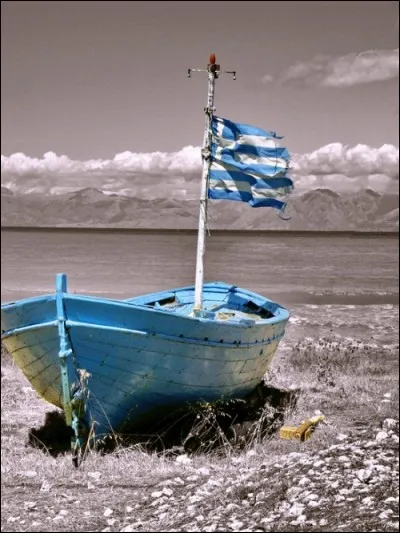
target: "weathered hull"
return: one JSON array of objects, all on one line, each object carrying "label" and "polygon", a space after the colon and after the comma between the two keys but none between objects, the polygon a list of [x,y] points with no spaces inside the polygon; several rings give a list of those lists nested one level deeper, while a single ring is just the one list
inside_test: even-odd
[{"label": "weathered hull", "polygon": [[[62,298],[66,330],[72,352],[67,359],[67,367],[71,382],[76,381],[78,369],[89,373],[86,421],[94,428],[97,435],[120,429],[126,423],[133,422],[156,408],[199,400],[212,401],[221,397],[242,397],[251,391],[260,381],[268,369],[285,329],[290,314],[283,307],[254,293],[224,283],[212,283],[204,285],[205,318],[193,317],[194,287],[183,288],[124,301],[89,297],[65,293]],[[16,363],[39,394],[51,404],[64,408],[59,357],[60,343],[56,299],[55,294],[21,301],[2,306],[2,340]]]}]

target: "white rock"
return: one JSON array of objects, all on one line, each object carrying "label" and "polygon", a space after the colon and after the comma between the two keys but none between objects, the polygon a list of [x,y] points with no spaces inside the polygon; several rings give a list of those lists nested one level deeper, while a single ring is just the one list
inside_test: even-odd
[{"label": "white rock", "polygon": [[96,471],[94,472],[89,472],[87,473],[88,477],[89,477],[96,481],[100,481],[99,480],[101,476],[101,472]]},{"label": "white rock", "polygon": [[319,499],[319,496],[316,494],[314,493],[310,493],[312,494],[307,495],[305,499],[310,500],[310,501],[313,500],[315,501]]},{"label": "white rock", "polygon": [[386,393],[383,395],[385,399],[386,398],[391,398],[391,393],[389,392],[387,393]]},{"label": "white rock", "polygon": [[272,517],[264,517],[266,518],[261,519],[261,523],[265,523],[266,524],[270,523],[274,521],[274,518]]},{"label": "white rock", "polygon": [[37,476],[37,472],[32,470],[30,470],[22,472],[22,475],[26,477],[32,478]]},{"label": "white rock", "polygon": [[384,420],[383,425],[382,425],[384,430],[389,431],[387,430],[392,430],[396,427],[397,423],[398,422],[394,419],[392,418],[388,418]]},{"label": "white rock", "polygon": [[344,441],[348,439],[348,435],[346,434],[345,434],[342,433],[338,434],[336,438],[340,441]]},{"label": "white rock", "polygon": [[370,496],[364,497],[361,501],[363,504],[369,506],[374,504],[374,498]]},{"label": "white rock", "polygon": [[300,516],[303,512],[305,507],[304,505],[297,502],[295,502],[290,508],[287,513],[291,516],[296,516],[296,517]]},{"label": "white rock", "polygon": [[286,495],[287,493],[287,498],[290,500],[296,499],[303,491],[302,487],[294,486],[288,489]]},{"label": "white rock", "polygon": [[109,508],[106,508],[103,514],[105,517],[109,517],[113,512],[113,510]]},{"label": "white rock", "polygon": [[174,491],[172,489],[165,487],[164,487],[162,491],[161,492],[168,497],[172,496]]},{"label": "white rock", "polygon": [[183,454],[176,457],[175,461],[180,464],[190,464],[192,461],[193,460],[186,455],[187,454]]},{"label": "white rock", "polygon": [[382,441],[388,438],[388,435],[386,431],[379,431],[376,436],[375,439],[377,442]]},{"label": "white rock", "polygon": [[396,498],[395,498],[392,496],[389,497],[384,500],[384,503],[396,502],[397,501]]},{"label": "white rock", "polygon": [[357,477],[360,481],[365,483],[366,482],[371,478],[372,474],[372,470],[370,469],[359,469],[361,470],[357,470],[355,473]]},{"label": "white rock", "polygon": [[395,434],[394,433],[391,437],[391,438],[394,442],[398,444],[399,442],[399,436]]},{"label": "white rock", "polygon": [[237,520],[233,520],[235,521],[230,522],[229,527],[231,529],[234,531],[238,531],[242,529],[244,525],[244,523]]},{"label": "white rock", "polygon": [[265,500],[265,493],[264,491],[260,491],[260,492],[256,494],[256,499],[255,497],[256,502],[259,502]]},{"label": "white rock", "polygon": [[299,480],[298,485],[302,487],[303,487],[311,483],[311,481],[310,479],[306,477],[303,477]]},{"label": "white rock", "polygon": [[163,491],[155,491],[151,493],[151,497],[155,499],[161,498],[163,495]]},{"label": "white rock", "polygon": [[136,531],[133,526],[129,524],[129,525],[126,526],[119,531],[123,532],[132,532]]},{"label": "white rock", "polygon": [[197,469],[197,472],[201,475],[210,475],[210,469],[205,467],[200,467],[202,468]]},{"label": "white rock", "polygon": [[233,510],[241,508],[240,507],[240,506],[234,503],[230,503],[226,506],[225,510],[229,512],[233,511]]},{"label": "white rock", "polygon": [[319,524],[321,526],[326,526],[328,524],[328,520],[324,518],[322,519],[320,519]]},{"label": "white rock", "polygon": [[319,501],[311,500],[310,499],[307,503],[308,506],[312,508],[316,508],[320,506],[321,504],[321,502]]}]

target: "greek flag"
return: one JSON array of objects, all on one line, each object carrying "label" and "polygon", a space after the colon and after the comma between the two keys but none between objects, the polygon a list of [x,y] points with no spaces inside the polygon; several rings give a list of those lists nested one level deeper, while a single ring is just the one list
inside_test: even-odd
[{"label": "greek flag", "polygon": [[293,188],[293,182],[287,175],[290,160],[290,156],[286,148],[278,146],[277,139],[282,139],[273,132],[265,131],[253,126],[233,122],[223,118],[213,116],[211,125],[212,129],[211,156],[208,190],[208,198],[220,200],[230,200],[246,202],[253,207],[273,207],[283,211],[287,204],[278,198],[290,193]]}]

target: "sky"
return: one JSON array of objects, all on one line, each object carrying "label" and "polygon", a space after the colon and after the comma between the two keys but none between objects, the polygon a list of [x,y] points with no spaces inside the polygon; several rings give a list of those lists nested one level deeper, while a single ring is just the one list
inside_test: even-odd
[{"label": "sky", "polygon": [[284,137],[285,146],[294,154],[295,177],[303,187],[319,184],[356,183],[383,189],[398,181],[399,73],[399,9],[397,1],[249,1],[245,2],[203,1],[78,1],[1,1],[1,126],[2,184],[16,189],[22,178],[37,179],[39,174],[54,177],[54,190],[60,189],[57,179],[70,180],[70,188],[82,178],[82,172],[97,181],[100,173],[105,181],[111,172],[171,173],[175,175],[199,170],[199,146],[202,142],[207,83],[205,74],[196,73],[188,80],[187,68],[206,68],[210,53],[215,53],[222,69],[237,70],[237,81],[223,75],[216,84],[216,115],[277,132]]}]

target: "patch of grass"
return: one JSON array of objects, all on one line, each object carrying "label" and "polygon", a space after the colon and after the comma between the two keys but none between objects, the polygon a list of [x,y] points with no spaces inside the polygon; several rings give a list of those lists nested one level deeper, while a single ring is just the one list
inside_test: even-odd
[{"label": "patch of grass", "polygon": [[352,430],[358,427],[372,425],[377,426],[386,418],[399,418],[399,409],[398,346],[382,347],[367,344],[360,341],[339,341],[335,338],[322,338],[317,340],[307,339],[297,344],[274,362],[268,376],[267,383],[279,387],[295,387],[301,390],[295,415],[296,419],[309,416],[310,412],[317,410],[322,411],[334,432]]},{"label": "patch of grass", "polygon": [[[205,429],[216,426],[220,441],[213,449],[219,453],[209,453],[207,446],[200,447],[190,461],[178,463],[166,452],[147,452],[139,445],[118,446],[113,453],[102,455],[92,449],[78,470],[71,466],[71,455],[62,453],[55,459],[50,453],[27,445],[29,428],[42,426],[46,413],[55,410],[39,398],[21,373],[2,351],[2,531],[101,531],[106,528],[118,531],[128,522],[143,521],[143,530],[151,525],[152,531],[164,531],[163,526],[178,527],[180,518],[157,523],[150,495],[165,480],[187,478],[202,469],[207,469],[212,477],[228,480],[236,476],[239,469],[258,468],[262,479],[265,466],[277,464],[290,452],[317,452],[335,442],[338,433],[356,433],[361,429],[379,426],[385,418],[398,418],[398,347],[379,347],[325,338],[306,340],[278,354],[267,377],[267,388],[296,392],[297,402],[284,409],[284,419],[279,419],[279,424],[297,425],[318,410],[326,416],[326,424],[319,426],[310,440],[304,442],[280,440],[276,432],[266,435],[263,426],[270,423],[276,413],[264,407],[251,423],[249,434],[253,437],[243,441],[239,453],[225,434],[219,434],[225,420],[233,422],[227,404],[198,404],[191,436],[203,434],[203,442],[210,444],[204,437]],[[245,477],[226,498],[231,502],[239,502],[250,492]],[[284,498],[287,488],[285,479],[279,477],[279,468],[273,481],[274,487],[272,498]],[[179,482],[174,489],[182,511],[186,517],[186,486],[180,488]],[[111,518],[103,515],[108,506],[115,511]],[[212,505],[224,508],[226,501],[215,500]],[[117,515],[119,520],[110,526],[110,520]]]}]

